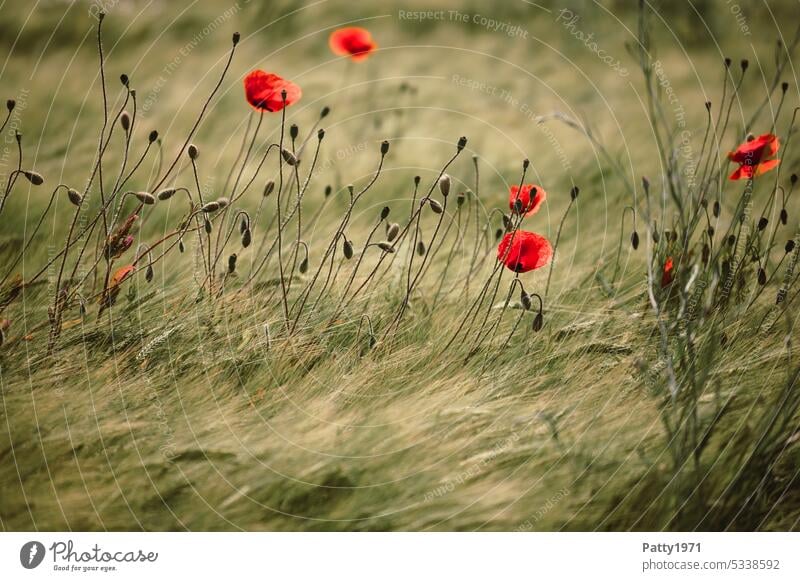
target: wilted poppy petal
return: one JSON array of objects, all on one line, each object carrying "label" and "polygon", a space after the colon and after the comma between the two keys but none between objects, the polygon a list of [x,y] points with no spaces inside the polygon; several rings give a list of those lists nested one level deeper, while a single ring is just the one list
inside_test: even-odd
[{"label": "wilted poppy petal", "polygon": [[345,56],[349,56],[353,60],[357,61],[366,59],[372,51],[376,49],[377,45],[373,40],[370,33],[365,29],[358,27],[347,27],[335,31],[330,35],[329,42],[330,47],[334,54]]},{"label": "wilted poppy petal", "polygon": [[[515,184],[510,187],[509,204],[509,208],[515,212],[515,205],[517,198],[521,201],[523,209],[522,213],[527,216],[535,214],[540,208],[542,204],[546,199],[546,192],[541,187],[531,184],[524,184],[521,188]],[[532,197],[531,192],[535,192]]]},{"label": "wilted poppy petal", "polygon": [[246,97],[249,104],[257,110],[273,112],[280,111],[284,106],[282,91],[286,91],[285,105],[289,106],[301,99],[302,91],[298,85],[275,74],[259,70],[254,70],[247,75],[244,80],[244,85]]},{"label": "wilted poppy petal", "polygon": [[517,231],[506,234],[498,245],[497,255],[499,260],[512,271],[522,273],[537,269],[549,263],[552,258],[553,251],[549,241],[541,235],[526,231]]}]

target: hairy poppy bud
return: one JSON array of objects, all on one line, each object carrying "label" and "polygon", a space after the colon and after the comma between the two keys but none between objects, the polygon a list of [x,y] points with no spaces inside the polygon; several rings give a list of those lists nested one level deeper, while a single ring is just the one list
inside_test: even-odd
[{"label": "hairy poppy bud", "polygon": [[418,175],[414,177],[414,183],[415,185],[419,185],[420,181],[421,181],[421,177]]},{"label": "hairy poppy bud", "polygon": [[729,66],[733,63],[732,62],[731,58],[727,57],[725,57],[724,62],[726,68],[731,67]]},{"label": "hairy poppy bud", "polygon": [[719,217],[721,212],[721,208],[720,204],[718,200],[715,200],[712,211],[715,218]]},{"label": "hairy poppy bud", "polygon": [[246,248],[251,244],[252,237],[250,228],[248,227],[242,232],[242,236],[241,241],[243,247]]},{"label": "hairy poppy bud", "polygon": [[741,69],[743,72],[746,71],[749,65],[749,63],[748,59],[742,59],[740,63]]},{"label": "hairy poppy bud", "polygon": [[326,198],[329,197],[332,192],[332,186],[330,185],[326,185],[324,192],[324,195]]},{"label": "hairy poppy bud", "polygon": [[320,119],[325,118],[330,112],[330,107],[328,106],[324,106],[321,111],[320,114]]},{"label": "hairy poppy bud", "polygon": [[579,187],[575,186],[571,188],[570,195],[572,201],[576,200],[578,198],[579,192]]},{"label": "hairy poppy bud", "polygon": [[502,220],[503,226],[505,230],[509,230],[511,226],[512,222],[511,218],[503,213]]},{"label": "hairy poppy bud", "polygon": [[147,205],[151,205],[155,204],[155,197],[151,194],[147,192],[142,191],[140,192],[135,192],[134,195],[140,202]]},{"label": "hairy poppy bud", "polygon": [[460,208],[465,203],[466,197],[465,193],[463,192],[462,192],[457,195],[456,202],[458,207]]},{"label": "hairy poppy bud", "polygon": [[230,204],[230,202],[229,198],[225,197],[221,197],[216,200],[216,202],[221,210],[222,209],[226,207]]},{"label": "hairy poppy bud", "polygon": [[234,253],[229,256],[228,261],[228,273],[231,274],[236,270],[237,255]]},{"label": "hairy poppy bud", "polygon": [[637,231],[633,231],[632,235],[631,236],[631,244],[634,250],[637,250],[639,245],[639,235]]},{"label": "hairy poppy bud", "polygon": [[307,272],[308,268],[308,259],[306,256],[300,264],[298,269],[301,274],[303,274]]},{"label": "hairy poppy bud", "polygon": [[517,214],[521,214],[523,210],[523,203],[521,199],[516,199],[514,202],[514,209]]},{"label": "hairy poppy bud", "polygon": [[212,225],[208,218],[204,218],[204,229],[207,234],[211,234],[212,230]]},{"label": "hairy poppy bud", "polygon": [[443,196],[446,197],[449,195],[451,186],[451,179],[449,175],[445,174],[439,179],[439,188]]},{"label": "hairy poppy bud", "polygon": [[145,278],[146,282],[150,283],[153,279],[154,275],[154,270],[152,266],[152,264],[148,264],[145,275]]},{"label": "hairy poppy bud", "polygon": [[325,134],[325,130],[321,128],[320,128],[317,133],[318,140],[320,141],[324,138]]},{"label": "hairy poppy bud", "polygon": [[263,193],[263,197],[268,197],[274,190],[275,186],[275,182],[272,180],[268,180],[265,185]]},{"label": "hairy poppy bud", "polygon": [[729,246],[733,246],[736,242],[736,236],[732,234],[728,236],[727,241],[727,242]]},{"label": "hairy poppy bud", "polygon": [[217,211],[220,207],[217,201],[211,201],[202,206],[201,211],[205,213],[211,213]]},{"label": "hairy poppy bud", "polygon": [[187,151],[190,158],[190,159],[195,160],[197,159],[199,155],[199,151],[197,147],[193,144],[190,144]]},{"label": "hairy poppy bud", "polygon": [[382,210],[380,216],[380,220],[384,220],[389,216],[390,212],[390,208],[386,205]]},{"label": "hairy poppy bud", "polygon": [[246,216],[242,216],[240,223],[240,234],[242,234],[248,229],[249,225],[248,220]]},{"label": "hairy poppy bud", "polygon": [[120,75],[120,81],[123,86],[128,87],[129,85],[129,79],[128,75],[124,73]]},{"label": "hairy poppy bud", "polygon": [[386,234],[387,238],[390,242],[394,240],[397,236],[399,234],[400,228],[399,224],[393,223],[388,226]]},{"label": "hairy poppy bud", "polygon": [[523,161],[523,170],[527,170],[529,166],[530,163],[528,158],[525,158]]},{"label": "hairy poppy bud", "polygon": [[120,124],[124,131],[128,132],[130,128],[131,119],[130,115],[127,111],[123,111],[120,117]]},{"label": "hairy poppy bud", "polygon": [[74,189],[70,188],[67,192],[68,198],[71,203],[76,206],[80,206],[82,204],[83,198],[79,192]]},{"label": "hairy poppy bud", "polygon": [[789,83],[784,81],[781,85],[782,90],[783,94],[787,92],[789,87]]},{"label": "hairy poppy bud", "polygon": [[758,231],[762,231],[766,228],[768,224],[768,220],[767,218],[762,216],[759,220],[758,223]]},{"label": "hairy poppy bud", "polygon": [[297,157],[291,152],[284,148],[281,152],[281,154],[285,162],[290,166],[296,166],[298,162]]},{"label": "hairy poppy bud", "polygon": [[786,209],[782,207],[780,214],[780,220],[783,225],[786,225],[788,221],[788,214]]},{"label": "hairy poppy bud", "polygon": [[384,140],[381,144],[380,148],[380,152],[382,156],[384,156],[388,153],[390,145],[388,141]]},{"label": "hairy poppy bud", "polygon": [[16,105],[16,101],[13,99],[8,99],[6,103],[7,109],[10,113],[14,109]]},{"label": "hairy poppy bud", "polygon": [[459,151],[463,150],[467,143],[467,137],[463,136],[459,138],[457,145],[457,150]]},{"label": "hairy poppy bud", "polygon": [[385,252],[389,253],[393,253],[396,251],[395,250],[392,244],[388,242],[380,242],[376,244],[379,248]]},{"label": "hairy poppy bud", "polygon": [[499,228],[498,228],[495,233],[495,239],[498,240],[503,236],[503,229]]},{"label": "hairy poppy bud", "polygon": [[432,211],[437,214],[442,214],[443,210],[443,208],[441,204],[435,200],[433,199],[428,199],[428,202],[430,206]]},{"label": "hairy poppy bud", "polygon": [[532,324],[532,329],[535,333],[541,330],[543,326],[543,315],[540,311],[535,317]]},{"label": "hairy poppy bud", "polygon": [[793,251],[795,247],[795,242],[792,238],[786,242],[785,247],[785,251],[787,254]]},{"label": "hairy poppy bud", "polygon": [[767,280],[767,276],[765,271],[763,268],[759,268],[758,275],[758,281],[759,285],[763,286],[766,284]]},{"label": "hairy poppy bud", "polygon": [[148,139],[150,143],[152,143],[156,141],[158,137],[158,131],[154,130],[152,130],[149,134]]},{"label": "hairy poppy bud", "polygon": [[521,290],[520,299],[521,304],[525,310],[530,310],[532,303],[530,295],[523,290]]},{"label": "hairy poppy bud", "polygon": [[343,244],[343,253],[346,259],[350,260],[353,256],[354,252],[353,246],[351,242],[345,238]]},{"label": "hairy poppy bud", "polygon": [[26,170],[22,172],[22,173],[30,183],[36,186],[41,185],[44,181],[42,175],[34,171]]},{"label": "hairy poppy bud", "polygon": [[290,127],[290,136],[292,140],[296,139],[299,133],[299,128],[297,124],[292,124]]},{"label": "hairy poppy bud", "polygon": [[237,30],[237,32],[234,32],[232,36],[232,44],[235,46],[239,43],[240,39],[240,34]]},{"label": "hairy poppy bud", "polygon": [[160,201],[165,201],[171,198],[176,192],[176,188],[167,188],[158,192],[157,197]]}]

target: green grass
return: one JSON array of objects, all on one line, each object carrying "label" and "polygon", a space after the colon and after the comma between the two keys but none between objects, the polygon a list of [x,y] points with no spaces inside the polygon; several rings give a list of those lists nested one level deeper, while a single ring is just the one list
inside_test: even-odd
[{"label": "green grass", "polygon": [[[523,158],[532,160],[528,178],[548,191],[547,205],[524,225],[554,240],[566,212],[541,332],[531,331],[532,312],[503,347],[520,310],[507,309],[495,335],[470,358],[471,337],[446,346],[492,267],[493,241],[480,241],[489,257],[465,290],[475,232],[473,200],[462,208],[464,240],[453,225],[397,330],[383,336],[403,300],[410,244],[401,245],[392,263],[342,314],[335,311],[353,262],[343,260],[338,280],[291,335],[285,333],[275,261],[244,292],[236,293],[259,254],[262,229],[275,212],[275,196],[267,199],[247,250],[234,233],[218,268],[236,251],[239,276],[228,279],[224,296],[212,301],[198,291],[195,237],[158,264],[151,284],[140,272],[100,318],[93,302],[84,318],[70,307],[54,354],[48,354],[48,306],[53,305],[54,274],[43,277],[1,312],[10,321],[0,353],[0,518],[3,530],[578,530],[677,529],[794,530],[799,520],[795,304],[771,326],[759,324],[770,310],[789,261],[782,263],[764,293],[748,308],[756,286],[754,266],[748,263],[728,305],[714,305],[713,286],[701,294],[695,320],[686,315],[687,293],[663,297],[668,344],[681,392],[670,398],[660,331],[647,295],[646,210],[638,180],[647,174],[660,200],[662,166],[646,108],[646,90],[625,44],[635,42],[636,12],[583,6],[579,26],[631,71],[624,80],[613,72],[549,14],[528,4],[472,2],[461,11],[519,24],[531,33],[528,39],[511,39],[478,26],[447,21],[420,24],[398,19],[398,10],[425,9],[438,3],[322,3],[291,13],[288,2],[242,4],[184,56],[180,50],[231,6],[218,2],[193,5],[119,3],[104,21],[110,111],[117,112],[124,96],[118,75],[129,74],[140,104],[131,155],[142,153],[149,130],[159,129],[165,163],[173,158],[221,72],[232,31],[243,33],[233,65],[196,136],[200,181],[210,196],[220,195],[251,114],[242,97],[241,77],[255,67],[273,70],[303,86],[304,98],[286,113],[304,137],[325,105],[331,106],[320,161],[303,206],[311,268],[294,283],[290,299],[313,274],[347,204],[346,184],[367,185],[378,165],[380,141],[390,139],[391,149],[379,179],[356,207],[347,234],[359,251],[384,205],[402,226],[408,215],[414,174],[428,188],[465,134],[470,143],[450,169],[454,193],[476,189],[472,155],[479,156],[481,216],[506,207],[508,185],[518,182]],[[46,183],[37,189],[20,180],[0,217],[0,277],[10,269],[58,182],[80,189],[90,173],[103,111],[88,3],[54,10],[2,6],[0,30],[8,60],[0,70],[3,95],[18,102],[13,124],[23,133],[25,165],[44,174]],[[685,112],[695,152],[702,142],[706,99],[717,103],[722,74],[721,55],[751,59],[751,74],[733,110],[731,136],[764,98],[763,76],[771,78],[774,28],[765,27],[744,45],[732,19],[722,11],[706,14],[712,38],[696,20],[666,12],[672,31],[654,22],[658,57]],[[16,271],[27,281],[62,247],[73,209],[62,192]],[[336,60],[326,48],[329,29],[369,17],[381,49],[364,64]],[[173,230],[186,209],[183,197],[147,210],[135,238],[150,242]],[[640,249],[629,249],[630,215],[626,217],[619,273],[613,281],[623,206],[633,203],[625,183],[636,186]],[[768,257],[769,273],[778,268],[784,241],[795,236],[799,205],[791,199],[788,226],[780,226],[773,207],[769,227],[779,245]],[[610,158],[584,136],[560,122],[535,123],[555,110],[587,119]],[[157,170],[151,155],[125,190],[151,187]],[[115,178],[123,147],[117,134],[104,161],[106,183]],[[732,222],[742,186],[727,188],[719,232]],[[2,186],[16,161],[13,133],[3,134]],[[240,204],[254,217],[272,165]],[[528,290],[544,295],[548,268],[520,276]],[[775,128],[783,138],[798,97],[793,86]],[[773,182],[756,180],[754,213],[761,213]],[[782,186],[796,166],[794,148],[782,150]],[[278,139],[279,116],[267,117],[260,137]],[[192,186],[191,169],[184,155],[175,184]],[[677,212],[671,207],[652,218],[669,229]],[[425,211],[421,229],[430,238],[438,217]],[[378,254],[373,247],[355,282],[359,284]],[[451,248],[455,248],[440,296],[436,291]],[[753,132],[769,131],[768,109]],[[501,303],[511,277],[506,275],[494,303]],[[674,109],[663,100],[668,124],[675,126]],[[97,188],[86,205],[98,209]],[[572,185],[582,192],[570,208]],[[652,258],[658,269],[665,245]],[[377,340],[371,345],[365,314]],[[698,264],[697,247],[686,263]]]}]

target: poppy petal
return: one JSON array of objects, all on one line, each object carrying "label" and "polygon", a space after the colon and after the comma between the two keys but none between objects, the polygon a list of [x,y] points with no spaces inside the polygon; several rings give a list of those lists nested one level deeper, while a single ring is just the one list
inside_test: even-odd
[{"label": "poppy petal", "polygon": [[357,61],[366,59],[377,47],[377,45],[372,38],[370,32],[365,29],[358,27],[348,27],[336,30],[330,35],[329,42],[330,47],[333,53],[342,56],[349,56],[352,60]]},{"label": "poppy petal", "polygon": [[[524,184],[521,188],[515,184],[510,187],[509,204],[509,208],[514,212],[517,199],[521,200],[523,207],[524,216],[530,216],[538,212],[541,206],[546,199],[547,195],[545,191],[539,186],[532,184]],[[535,192],[533,196],[533,200],[531,200],[531,192]]]},{"label": "poppy petal", "polygon": [[552,258],[553,250],[548,240],[537,233],[525,231],[517,231],[506,234],[498,245],[498,258],[506,267],[515,272],[522,273],[537,269],[549,263]]},{"label": "poppy petal", "polygon": [[290,106],[301,98],[302,92],[299,86],[273,73],[267,73],[261,70],[254,70],[247,75],[244,80],[245,95],[249,104],[258,111],[276,112],[284,108],[284,101],[282,92],[286,91],[285,105]]}]

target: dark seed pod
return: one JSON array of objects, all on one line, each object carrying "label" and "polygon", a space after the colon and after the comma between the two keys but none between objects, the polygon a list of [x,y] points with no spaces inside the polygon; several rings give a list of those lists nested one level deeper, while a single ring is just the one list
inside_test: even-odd
[{"label": "dark seed pod", "polygon": [[272,180],[268,180],[265,185],[264,189],[263,194],[264,197],[268,197],[274,190],[275,186],[275,182]]},{"label": "dark seed pod", "polygon": [[158,131],[154,130],[153,130],[149,133],[148,140],[151,144],[152,143],[156,141],[158,137]]},{"label": "dark seed pod", "polygon": [[377,245],[379,248],[385,252],[390,253],[394,253],[395,251],[394,247],[391,243],[387,242],[378,242]]},{"label": "dark seed pod", "polygon": [[343,244],[343,253],[345,258],[349,260],[353,257],[354,251],[353,246],[351,242],[345,238]]},{"label": "dark seed pod", "polygon": [[141,191],[139,192],[135,192],[134,195],[140,202],[146,205],[151,205],[155,204],[156,199],[153,195],[148,192]]},{"label": "dark seed pod", "polygon": [[131,119],[130,114],[126,111],[122,111],[120,118],[120,124],[124,131],[128,132],[130,128]]},{"label": "dark seed pod", "polygon": [[67,192],[68,198],[71,203],[76,206],[80,206],[82,204],[83,198],[81,194],[77,191],[71,188]]},{"label": "dark seed pod", "polygon": [[423,256],[425,255],[426,251],[426,247],[423,241],[420,240],[417,245],[417,246],[416,250],[418,255]]},{"label": "dark seed pod", "polygon": [[290,127],[290,136],[292,140],[294,140],[298,137],[299,133],[299,128],[296,124],[292,124]]},{"label": "dark seed pod", "polygon": [[631,236],[631,244],[634,250],[637,250],[639,246],[639,235],[637,231],[634,231]]},{"label": "dark seed pod", "polygon": [[301,274],[305,274],[307,272],[308,268],[308,258],[306,257],[301,262],[298,269]]},{"label": "dark seed pod", "polygon": [[179,240],[178,248],[180,253],[184,253],[185,251],[185,246],[183,240]]},{"label": "dark seed pod", "polygon": [[166,188],[157,193],[157,198],[162,201],[165,201],[171,198],[176,192],[176,188]]},{"label": "dark seed pod", "polygon": [[282,157],[286,163],[290,166],[296,166],[298,162],[297,157],[291,152],[284,148],[281,152]]},{"label": "dark seed pod", "polygon": [[796,242],[792,239],[791,239],[786,242],[785,247],[785,251],[787,254],[793,251],[795,247]]},{"label": "dark seed pod", "polygon": [[717,218],[720,216],[721,211],[721,207],[719,201],[715,200],[712,208],[712,212],[714,217]]},{"label": "dark seed pod", "polygon": [[457,150],[459,151],[463,150],[467,143],[467,139],[465,136],[461,136],[463,137],[460,137],[458,142],[457,145]]},{"label": "dark seed pod", "polygon": [[212,225],[210,221],[206,218],[204,218],[204,228],[206,233],[209,234],[212,232]]},{"label": "dark seed pod", "polygon": [[541,330],[543,326],[543,315],[540,311],[535,317],[532,324],[532,329],[535,333]]},{"label": "dark seed pod", "polygon": [[387,205],[382,210],[380,216],[381,221],[385,220],[388,217],[390,213],[390,209]]},{"label": "dark seed pod", "polygon": [[388,228],[386,234],[388,241],[393,241],[397,236],[399,234],[400,228],[399,224],[393,222]]},{"label": "dark seed pod", "polygon": [[432,211],[437,214],[442,214],[443,210],[443,208],[441,204],[435,200],[433,199],[429,199],[428,202]]},{"label": "dark seed pod", "polygon": [[252,238],[251,231],[249,227],[244,230],[242,234],[241,241],[243,248],[247,248],[251,244]]},{"label": "dark seed pod", "polygon": [[388,153],[390,145],[388,141],[384,140],[381,144],[380,148],[380,152],[382,156],[384,156]]},{"label": "dark seed pod", "polygon": [[30,183],[36,186],[41,185],[44,181],[44,179],[40,173],[33,171],[27,170],[22,172],[23,174]]},{"label": "dark seed pod", "polygon": [[231,274],[235,272],[237,259],[237,255],[234,253],[229,256],[228,261],[228,273]]},{"label": "dark seed pod", "polygon": [[523,290],[522,289],[520,296],[520,301],[522,305],[525,310],[530,310],[532,305],[532,301],[530,295]]},{"label": "dark seed pod", "polygon": [[788,213],[786,209],[782,207],[780,214],[780,221],[784,226],[787,225],[788,219]]},{"label": "dark seed pod", "polygon": [[576,186],[575,186],[571,188],[570,193],[571,200],[573,201],[577,199],[580,191],[578,187]]},{"label": "dark seed pod", "polygon": [[154,270],[151,264],[148,264],[145,275],[146,282],[150,283],[153,279],[154,275]]},{"label": "dark seed pod", "polygon": [[443,196],[446,197],[449,195],[451,187],[451,179],[449,175],[445,174],[439,179],[439,188]]},{"label": "dark seed pod", "polygon": [[767,276],[765,271],[763,268],[759,268],[758,273],[758,281],[759,285],[763,286],[766,284],[767,280]]},{"label": "dark seed pod", "polygon": [[765,217],[761,217],[758,222],[758,231],[762,231],[767,227],[768,223],[768,219]]},{"label": "dark seed pod", "polygon": [[190,159],[195,160],[199,157],[199,151],[197,147],[193,144],[189,144],[187,152]]}]

